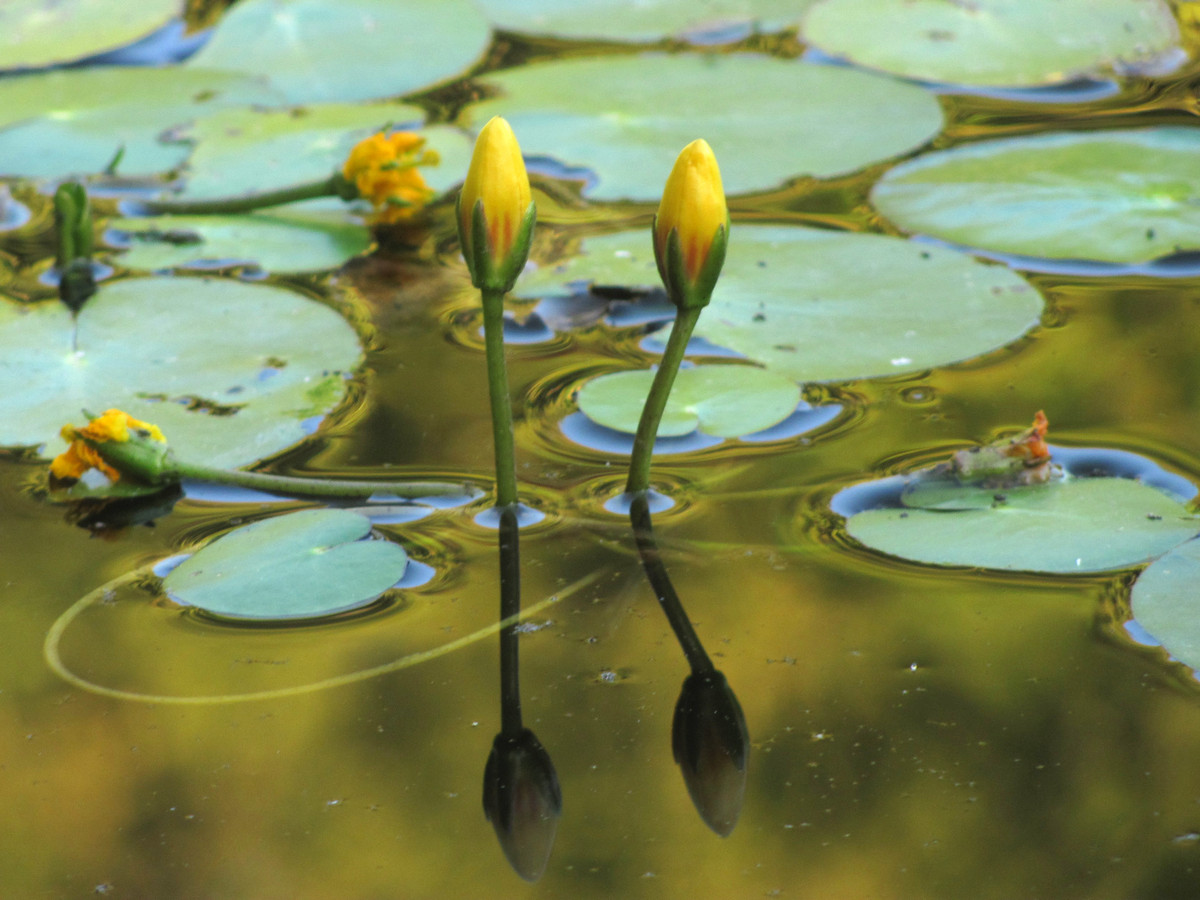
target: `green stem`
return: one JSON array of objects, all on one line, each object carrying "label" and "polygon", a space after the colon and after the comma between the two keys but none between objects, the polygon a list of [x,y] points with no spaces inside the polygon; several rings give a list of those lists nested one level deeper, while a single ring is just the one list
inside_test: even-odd
[{"label": "green stem", "polygon": [[249,212],[264,208],[327,196],[337,196],[347,200],[345,189],[347,182],[339,173],[318,181],[240,197],[189,200],[179,199],[158,199],[141,201],[141,205],[149,212],[159,214],[235,214]]},{"label": "green stem", "polygon": [[336,480],[275,475],[237,470],[220,469],[192,463],[175,461],[174,470],[178,477],[201,480],[261,491],[324,497],[369,497],[377,493],[392,494],[407,498],[454,496],[471,496],[472,485],[455,483]]},{"label": "green stem", "polygon": [[523,731],[519,682],[519,634],[515,617],[519,617],[521,608],[519,550],[519,529],[516,506],[500,507],[499,540],[500,568],[500,621],[511,623],[500,631],[501,733],[515,737]]},{"label": "green stem", "polygon": [[659,425],[672,387],[685,353],[686,347],[700,315],[701,307],[680,309],[645,403],[635,436],[626,486],[626,493],[636,493],[648,490],[652,455]]},{"label": "green stem", "polygon": [[496,478],[496,506],[504,507],[517,503],[517,495],[512,412],[509,394],[504,354],[503,327],[503,292],[482,287],[486,359],[492,420]]}]

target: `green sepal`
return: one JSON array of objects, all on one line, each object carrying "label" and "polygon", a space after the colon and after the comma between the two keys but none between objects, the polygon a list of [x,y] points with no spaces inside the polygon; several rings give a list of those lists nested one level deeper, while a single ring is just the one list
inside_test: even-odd
[{"label": "green sepal", "polygon": [[85,188],[77,182],[68,182],[59,185],[55,193],[53,203],[58,242],[57,264],[61,270],[76,259],[83,258],[90,262],[93,246],[92,225],[89,201]]},{"label": "green sepal", "polygon": [[[536,206],[532,201],[528,206],[517,232],[512,249],[507,258],[498,261],[493,258],[493,253],[488,239],[486,218],[483,208],[483,201],[479,198],[471,212],[471,240],[466,242],[460,228],[460,241],[473,285],[479,289],[506,293],[511,290],[527,261],[532,239],[532,234],[536,219]],[[456,219],[461,224],[461,193],[456,205]]]},{"label": "green sepal", "polygon": [[678,228],[672,228],[667,237],[665,252],[661,260],[656,252],[656,262],[669,298],[678,309],[698,309],[707,306],[723,265],[726,253],[729,225],[728,217],[726,223],[718,228],[711,241],[708,253],[695,282],[690,282],[687,277]]},{"label": "green sepal", "polygon": [[167,444],[156,440],[137,428],[132,428],[128,441],[86,441],[107,463],[125,477],[151,485],[159,485],[180,481],[178,466]]}]

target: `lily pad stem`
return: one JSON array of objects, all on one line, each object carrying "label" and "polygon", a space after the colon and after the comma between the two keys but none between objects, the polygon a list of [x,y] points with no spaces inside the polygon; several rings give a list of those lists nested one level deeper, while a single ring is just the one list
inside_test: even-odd
[{"label": "lily pad stem", "polygon": [[496,507],[507,507],[517,502],[517,495],[512,412],[508,387],[504,354],[503,325],[503,292],[486,288],[481,290],[484,318],[485,348],[493,433],[496,479]]},{"label": "lily pad stem", "polygon": [[644,406],[635,435],[625,493],[633,494],[648,491],[652,455],[658,429],[671,389],[684,356],[687,344],[698,320],[702,307],[680,309],[677,316]]},{"label": "lily pad stem", "polygon": [[180,479],[196,479],[254,490],[319,497],[366,498],[376,494],[389,494],[407,498],[448,497],[470,497],[473,493],[473,486],[463,483],[337,480],[288,476],[216,468],[193,463],[176,461],[173,468]]},{"label": "lily pad stem", "polygon": [[265,208],[323,197],[339,197],[345,200],[357,199],[359,195],[356,187],[338,172],[328,178],[261,193],[237,197],[188,200],[182,199],[158,199],[141,201],[140,205],[148,212],[159,214],[236,214],[250,212]]}]

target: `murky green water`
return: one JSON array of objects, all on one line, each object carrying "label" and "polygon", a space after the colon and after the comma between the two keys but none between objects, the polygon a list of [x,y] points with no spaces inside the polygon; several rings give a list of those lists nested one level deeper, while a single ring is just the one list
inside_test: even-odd
[{"label": "murky green water", "polygon": [[[642,574],[627,521],[601,508],[623,478],[623,458],[573,445],[557,427],[580,375],[613,360],[647,360],[634,335],[594,324],[548,343],[510,346],[510,383],[518,404],[518,473],[526,500],[549,516],[521,533],[525,606],[595,578],[533,614],[521,642],[524,715],[554,759],[565,800],[556,844],[543,880],[529,887],[511,872],[480,809],[482,771],[500,719],[496,637],[343,686],[248,702],[148,702],[96,694],[63,682],[42,659],[45,634],[87,592],[268,509],[189,496],[151,524],[89,531],[27,489],[45,464],[17,453],[0,460],[0,772],[5,794],[0,889],[3,897],[254,898],[514,897],[1189,898],[1200,892],[1200,699],[1193,674],[1126,633],[1131,572],[1074,578],[942,570],[883,559],[846,539],[827,501],[841,487],[1022,425],[1045,408],[1055,443],[1133,449],[1194,480],[1200,475],[1200,278],[1029,276],[1048,299],[1042,325],[1017,344],[967,363],[909,376],[810,388],[811,397],[844,403],[845,413],[818,432],[761,446],[732,442],[655,467],[680,502],[654,519],[666,562],[693,623],[743,705],[752,742],[745,809],[730,838],[716,838],[696,816],[670,752],[672,711],[687,665]],[[295,688],[435,649],[494,623],[498,600],[496,532],[472,521],[485,502],[382,528],[434,574],[381,609],[320,625],[241,629],[180,612],[142,584],[123,586],[84,611],[61,635],[62,661],[81,679],[124,692],[188,697]],[[421,252],[387,246],[315,285],[359,304],[373,336],[361,393],[316,439],[273,467],[278,472],[375,476],[473,471],[486,479],[492,460],[479,313],[453,250],[448,206]],[[1195,65],[1166,81],[1142,80],[1117,97],[1078,106],[945,97],[951,122],[939,144],[1018,131],[1155,122],[1194,124]],[[763,220],[867,229],[882,227],[866,206],[867,177],[812,183],[733,204],[734,223]],[[539,193],[542,247],[591,224],[648,226],[650,207],[595,208],[562,193],[561,184]],[[32,263],[42,223],[0,243]]]}]

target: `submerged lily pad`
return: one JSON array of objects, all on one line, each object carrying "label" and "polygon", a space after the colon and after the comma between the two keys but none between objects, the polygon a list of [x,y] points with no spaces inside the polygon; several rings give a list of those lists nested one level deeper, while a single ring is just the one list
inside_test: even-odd
[{"label": "submerged lily pad", "polygon": [[712,146],[720,163],[725,190],[732,195],[768,189],[800,176],[828,177],[848,173],[919,147],[942,130],[942,110],[935,97],[919,87],[853,69],[749,55],[648,55],[567,60],[534,64],[486,76],[500,94],[471,107],[473,119],[481,123],[495,113],[507,117],[519,137],[526,157],[549,156],[568,167],[589,169],[595,178],[586,190],[597,198],[656,199],[680,149],[701,134]]},{"label": "submerged lily pad", "polygon": [[198,144],[187,164],[185,198],[207,198],[259,193],[325,178],[341,168],[355,143],[386,126],[418,132],[427,139],[426,148],[436,151],[441,159],[440,165],[420,168],[421,174],[434,190],[443,191],[462,180],[472,152],[472,143],[461,130],[448,126],[421,127],[425,114],[414,106],[325,104],[287,111],[254,109],[224,110],[197,121],[186,136]]},{"label": "submerged lily pad", "polygon": [[1131,590],[1131,606],[1134,619],[1175,657],[1194,669],[1200,670],[1200,540],[1191,540],[1175,548],[1150,564],[1138,577]]},{"label": "submerged lily pad", "polygon": [[[736,365],[709,365],[680,369],[667,402],[657,434],[665,437],[686,435],[696,430],[718,437],[736,437],[766,429],[781,422],[794,412],[800,399],[799,387],[789,379],[754,367]],[[606,427],[632,434],[636,432],[642,409],[654,377],[653,370],[635,370],[604,375],[587,382],[581,389],[578,398],[580,409],[593,421]]]},{"label": "submerged lily pad", "polygon": [[0,68],[40,67],[76,60],[121,47],[147,35],[182,12],[180,0],[139,0],[116,10],[109,0],[6,0],[0,7]]},{"label": "submerged lily pad", "polygon": [[70,311],[56,301],[32,305],[0,304],[0,446],[46,446],[50,455],[62,448],[57,433],[64,423],[80,421],[82,409],[97,412],[117,406],[136,418],[159,425],[180,457],[216,466],[236,467],[273,455],[309,435],[321,417],[342,402],[348,377],[362,357],[355,331],[334,310],[285,289],[231,280],[178,277],[130,279],[104,284],[78,315],[77,346],[72,345],[73,326]]},{"label": "submerged lily pad", "polygon": [[1111,69],[1119,70],[1158,63],[1165,54],[1175,54],[1182,63],[1177,24],[1169,6],[1161,0],[974,0],[967,2],[944,0],[822,0],[808,10],[802,28],[805,40],[823,51],[861,65],[916,79],[968,85],[1029,86],[1061,82]]},{"label": "submerged lily pad", "polygon": [[408,557],[401,546],[389,541],[366,539],[372,527],[369,519],[345,510],[323,509],[297,512],[259,521],[226,534],[188,558],[166,576],[163,588],[178,602],[226,617],[265,619],[311,618],[365,606],[403,577]]},{"label": "submerged lily pad", "polygon": [[136,67],[100,67],[49,71],[0,79],[0,171],[8,175],[43,177],[99,173],[122,151],[117,173],[125,175],[145,175],[169,170],[185,160],[190,147],[170,130],[217,109],[247,103],[272,103],[276,97],[260,83],[240,75],[195,69]]},{"label": "submerged lily pad", "polygon": [[1195,162],[1200,152],[1200,131],[1190,128],[1166,127],[1115,131],[1055,133],[982,142],[928,154],[893,168],[878,182],[871,195],[875,207],[903,229],[986,250],[1028,256],[1126,263],[1146,262],[1176,252],[1200,249],[1200,176]]},{"label": "submerged lily pad", "polygon": [[211,40],[189,61],[189,65],[236,71],[266,78],[284,94],[289,105],[333,101],[355,101],[398,96],[440,82],[463,71],[479,58],[491,40],[488,24],[470,0],[316,0],[241,0],[219,21]]},{"label": "submerged lily pad", "polygon": [[897,508],[867,510],[848,517],[846,531],[863,545],[889,555],[925,564],[1053,573],[1082,573],[1124,568],[1141,564],[1193,537],[1200,529],[1200,521],[1181,503],[1154,488],[1126,478],[1079,478],[1037,485],[1009,488],[995,494],[986,509],[977,506],[979,487],[964,486],[965,501],[956,508],[929,509]]},{"label": "submerged lily pad", "polygon": [[563,37],[639,41],[652,41],[669,36],[708,35],[733,31],[734,39],[741,36],[741,31],[734,31],[736,26],[752,27],[763,32],[796,25],[802,12],[814,0],[708,0],[699,4],[694,0],[644,0],[631,4],[624,0],[576,0],[566,5],[560,0],[478,0],[481,8],[495,26],[511,31]]},{"label": "submerged lily pad", "polygon": [[[736,352],[798,382],[841,380],[916,371],[973,357],[1012,342],[1036,324],[1043,304],[1037,290],[1005,267],[980,263],[954,251],[889,237],[791,227],[733,225],[726,261],[710,305],[699,318],[695,335]],[[565,293],[572,282],[651,287],[659,283],[648,232],[637,231],[586,238],[577,256],[525,273],[513,290],[521,297],[539,297]]]},{"label": "submerged lily pad", "polygon": [[112,220],[109,226],[132,236],[132,246],[119,257],[120,263],[127,268],[156,270],[180,267],[211,268],[215,265],[245,264],[276,273],[302,273],[336,268],[349,259],[365,251],[371,244],[370,231],[343,210],[282,209],[235,216],[170,216]]}]

